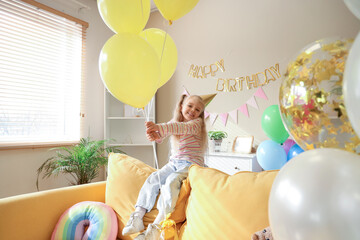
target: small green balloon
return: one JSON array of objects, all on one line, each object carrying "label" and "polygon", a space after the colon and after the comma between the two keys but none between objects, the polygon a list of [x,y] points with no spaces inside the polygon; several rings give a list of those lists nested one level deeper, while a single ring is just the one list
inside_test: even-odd
[{"label": "small green balloon", "polygon": [[280,113],[278,105],[270,105],[263,113],[261,123],[262,128],[266,135],[272,140],[278,143],[282,143],[286,141],[288,139],[289,135],[283,124]]}]

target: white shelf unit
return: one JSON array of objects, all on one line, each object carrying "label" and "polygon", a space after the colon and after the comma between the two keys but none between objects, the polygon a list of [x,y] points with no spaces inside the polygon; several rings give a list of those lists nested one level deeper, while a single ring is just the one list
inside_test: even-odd
[{"label": "white shelf unit", "polygon": [[[155,156],[156,152],[156,144],[153,143],[147,140],[145,132],[145,124],[146,118],[144,115],[139,117],[129,116],[129,111],[130,107],[115,98],[105,88],[104,101],[104,138],[114,140],[107,143],[107,146],[120,146],[125,153],[144,162],[149,165],[156,168],[156,160]],[[150,114],[150,121],[156,122],[155,115],[155,97],[154,97]],[[147,105],[145,111],[149,111]],[[134,112],[138,112],[135,109]]]}]

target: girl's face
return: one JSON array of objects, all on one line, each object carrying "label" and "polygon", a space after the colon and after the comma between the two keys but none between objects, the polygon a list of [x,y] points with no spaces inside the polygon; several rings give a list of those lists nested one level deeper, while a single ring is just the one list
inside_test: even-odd
[{"label": "girl's face", "polygon": [[195,97],[190,97],[185,100],[182,105],[181,112],[184,118],[184,121],[189,121],[198,118],[203,111],[203,104]]}]

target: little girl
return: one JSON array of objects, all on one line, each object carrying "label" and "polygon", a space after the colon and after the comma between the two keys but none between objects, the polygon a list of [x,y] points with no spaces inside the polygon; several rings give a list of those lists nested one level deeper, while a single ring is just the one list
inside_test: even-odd
[{"label": "little girl", "polygon": [[153,223],[148,226],[147,230],[136,237],[135,240],[158,240],[160,235],[160,227],[159,223],[164,220],[167,214],[173,211],[178,198],[182,181],[187,177],[189,168],[191,164],[197,164],[204,167],[204,152],[207,146],[207,136],[204,119],[204,112],[205,104],[203,100],[200,96],[194,95],[190,96],[182,95],[180,100],[176,107],[172,121],[161,124],[156,124],[152,122],[145,122],[147,138],[151,141],[156,141],[159,143],[167,136],[172,135],[171,139],[172,153],[168,163],[159,170],[151,174],[147,179],[141,189],[135,207],[135,211],[131,214],[130,219],[122,232],[123,235],[129,235],[141,231],[145,228],[143,222],[143,218],[146,212],[150,212],[154,205],[161,187],[161,193],[159,197],[157,206],[159,213]]}]

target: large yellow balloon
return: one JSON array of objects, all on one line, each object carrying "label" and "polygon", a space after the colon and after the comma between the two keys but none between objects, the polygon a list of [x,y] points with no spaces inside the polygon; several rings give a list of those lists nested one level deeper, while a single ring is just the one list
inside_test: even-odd
[{"label": "large yellow balloon", "polygon": [[158,87],[159,88],[167,82],[171,77],[175,71],[177,64],[177,49],[175,44],[173,40],[169,34],[164,31],[160,29],[155,28],[151,28],[145,30],[140,33],[140,36],[147,40],[150,44],[155,50],[158,56],[160,61],[161,77],[159,82]]},{"label": "large yellow balloon", "polygon": [[100,74],[105,86],[114,97],[123,102],[136,108],[141,108],[147,105],[156,92],[160,76],[160,66],[159,59],[155,51],[148,42],[147,42],[137,34],[125,33],[121,33],[113,36],[106,42],[101,51],[99,59],[99,66]]},{"label": "large yellow balloon", "polygon": [[169,20],[170,22],[178,19],[182,17],[192,10],[195,7],[199,0],[154,0],[154,2],[162,15],[165,19]]},{"label": "large yellow balloon", "polygon": [[149,18],[150,12],[150,0],[98,0],[97,2],[99,11],[101,16],[103,20],[106,24],[113,32],[118,33],[126,32],[135,33],[140,33],[144,28]]}]

